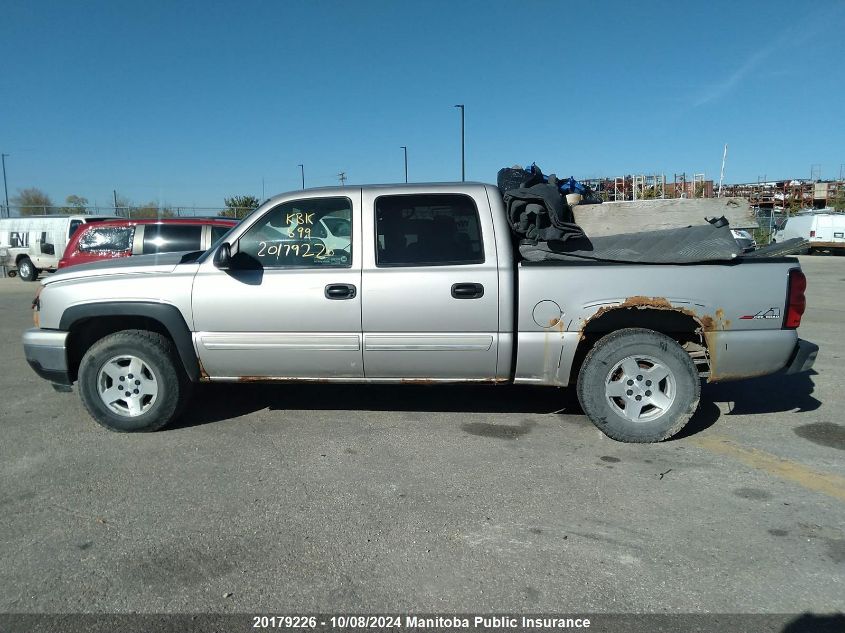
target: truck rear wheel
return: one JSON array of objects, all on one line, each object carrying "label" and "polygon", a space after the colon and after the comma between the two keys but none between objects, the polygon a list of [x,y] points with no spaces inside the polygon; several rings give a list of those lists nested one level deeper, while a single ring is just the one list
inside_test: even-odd
[{"label": "truck rear wheel", "polygon": [[613,439],[625,442],[658,442],[672,437],[686,425],[698,407],[701,386],[697,370],[687,352],[673,339],[651,330],[631,328],[614,332],[600,339],[587,355],[580,371],[577,384],[578,397],[585,414],[600,430]]},{"label": "truck rear wheel", "polygon": [[38,271],[32,262],[28,257],[23,257],[18,263],[18,272],[22,280],[30,282],[36,281],[38,277]]},{"label": "truck rear wheel", "polygon": [[172,342],[162,334],[141,330],[125,330],[107,336],[94,343],[82,359],[79,370],[79,390],[82,401],[87,410],[100,425],[117,432],[145,432],[158,430],[177,417],[189,397],[190,385]]}]

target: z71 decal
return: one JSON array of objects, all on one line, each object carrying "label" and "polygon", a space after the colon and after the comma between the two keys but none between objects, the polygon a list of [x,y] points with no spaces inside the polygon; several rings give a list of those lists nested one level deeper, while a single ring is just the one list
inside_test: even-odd
[{"label": "z71 decal", "polygon": [[766,310],[762,310],[753,315],[744,315],[739,318],[745,320],[754,319],[781,319],[781,313],[780,308],[773,307]]}]

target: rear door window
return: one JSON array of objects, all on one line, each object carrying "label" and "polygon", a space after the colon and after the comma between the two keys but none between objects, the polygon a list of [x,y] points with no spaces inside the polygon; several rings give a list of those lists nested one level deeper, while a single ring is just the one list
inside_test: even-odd
[{"label": "rear door window", "polygon": [[377,245],[376,262],[378,267],[403,266],[431,266],[477,264],[485,262],[478,211],[471,197],[460,194],[426,194],[414,195],[380,196],[375,201]]},{"label": "rear door window", "polygon": [[201,241],[202,225],[181,225],[151,224],[145,226],[142,254],[185,251],[201,251]]},{"label": "rear door window", "polygon": [[98,227],[90,229],[81,235],[78,244],[78,250],[81,252],[111,252],[128,251],[131,247],[132,241],[134,234],[134,227]]}]

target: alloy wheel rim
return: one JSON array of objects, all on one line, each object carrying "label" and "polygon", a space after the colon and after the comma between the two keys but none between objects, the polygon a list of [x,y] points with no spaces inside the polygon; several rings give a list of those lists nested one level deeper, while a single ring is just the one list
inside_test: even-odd
[{"label": "alloy wheel rim", "polygon": [[105,362],[98,373],[97,382],[97,390],[100,398],[109,410],[123,417],[137,417],[148,411],[156,401],[159,390],[157,378],[150,365],[134,355],[119,355]]},{"label": "alloy wheel rim", "polygon": [[606,376],[605,383],[605,396],[614,412],[627,420],[634,422],[649,422],[662,417],[671,407],[677,397],[677,387],[674,375],[660,360],[646,355],[634,355],[626,358],[617,363]]}]

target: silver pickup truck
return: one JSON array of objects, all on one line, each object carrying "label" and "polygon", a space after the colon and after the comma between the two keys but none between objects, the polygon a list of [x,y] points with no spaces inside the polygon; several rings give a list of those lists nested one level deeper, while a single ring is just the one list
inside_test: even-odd
[{"label": "silver pickup truck", "polygon": [[700,265],[640,265],[599,262],[519,262],[499,189],[489,184],[461,183],[330,188],[293,192],[270,199],[204,253],[157,255],[73,267],[45,279],[34,303],[36,326],[23,336],[26,359],[39,375],[67,391],[76,381],[83,404],[98,423],[115,431],[152,431],[169,423],[186,407],[194,383],[280,381],[428,384],[469,382],[575,388],[584,413],[609,437],[626,442],[657,442],[678,433],[697,409],[702,379],[713,382],[810,369],[818,348],[796,336],[804,306],[805,279],[795,258],[761,258]]}]

